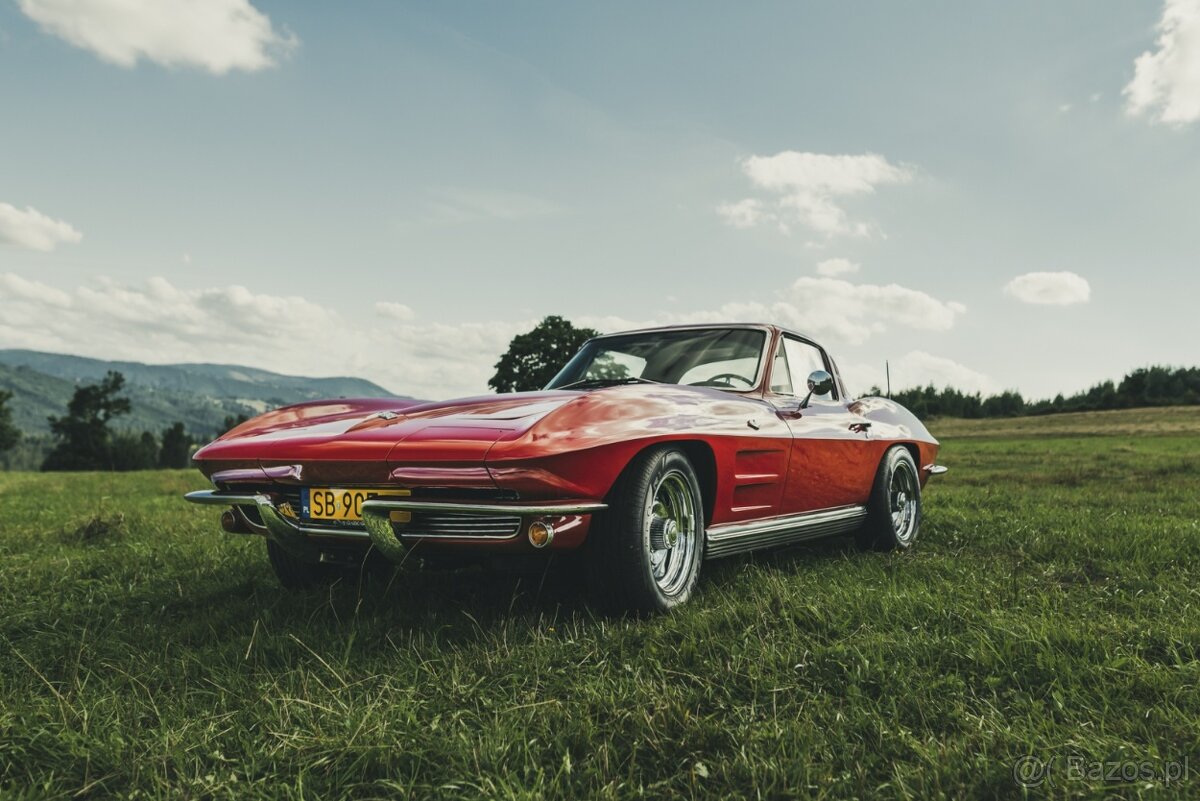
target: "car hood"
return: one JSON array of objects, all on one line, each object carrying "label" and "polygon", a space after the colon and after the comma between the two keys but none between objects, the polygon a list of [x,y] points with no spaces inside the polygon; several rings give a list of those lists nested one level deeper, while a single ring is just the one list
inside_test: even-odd
[{"label": "car hood", "polygon": [[196,461],[257,460],[264,462],[317,460],[394,460],[481,461],[489,445],[505,433],[522,431],[581,394],[574,392],[555,391],[483,396],[439,402],[422,402],[393,399],[354,399],[298,404],[263,414],[232,430],[195,453]]}]

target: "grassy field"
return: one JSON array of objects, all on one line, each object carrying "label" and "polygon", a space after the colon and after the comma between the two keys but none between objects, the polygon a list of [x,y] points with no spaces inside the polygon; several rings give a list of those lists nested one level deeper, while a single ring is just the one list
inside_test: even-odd
[{"label": "grassy field", "polygon": [[[203,482],[190,472],[107,475],[0,474],[0,797],[279,798],[724,798],[1200,797],[1200,410],[1154,410],[1151,425],[1136,411],[1022,420],[1001,426],[948,420],[937,426],[951,471],[928,490],[922,539],[908,555],[862,554],[843,540],[706,565],[700,591],[686,612],[648,621],[605,620],[592,615],[568,581],[473,572],[403,574],[389,586],[348,584],[312,594],[285,595],[270,574],[260,540],[220,534],[215,511],[189,507],[178,496]],[[1043,783],[1027,791],[1014,778],[1014,764],[1030,755],[1046,767]],[[1019,763],[1031,785],[1038,783],[1037,761]]]}]

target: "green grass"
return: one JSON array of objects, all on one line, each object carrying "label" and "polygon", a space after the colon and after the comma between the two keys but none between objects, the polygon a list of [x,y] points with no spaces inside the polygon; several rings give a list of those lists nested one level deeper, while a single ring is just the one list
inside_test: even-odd
[{"label": "green grass", "polygon": [[[1074,419],[1069,437],[1045,429],[996,434],[993,421],[937,423],[949,472],[928,490],[922,539],[908,555],[862,554],[843,540],[706,565],[698,597],[680,614],[639,622],[594,617],[568,580],[478,572],[402,573],[394,583],[290,595],[277,588],[258,540],[221,534],[214,510],[188,507],[178,496],[204,482],[191,472],[102,475],[0,474],[0,798],[78,797],[219,798],[627,798],[631,797],[892,798],[1023,797],[1011,767],[1024,754],[1057,761],[1033,797],[1200,797],[1200,499],[1200,416],[1159,410],[1170,435],[1126,431],[1136,414]],[[1177,782],[1116,783],[1070,776],[1066,759],[1190,762],[1188,779]]]},{"label": "green grass", "polygon": [[929,426],[940,439],[1044,436],[1098,436],[1200,434],[1200,405],[1176,407],[1155,407],[1130,410],[1115,410],[1092,412],[1081,412],[982,420],[943,419],[933,421]]}]

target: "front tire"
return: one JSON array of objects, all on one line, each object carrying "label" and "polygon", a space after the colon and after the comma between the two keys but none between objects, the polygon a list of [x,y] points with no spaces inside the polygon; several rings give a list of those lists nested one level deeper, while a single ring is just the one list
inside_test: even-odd
[{"label": "front tire", "polygon": [[609,508],[595,520],[584,554],[587,583],[593,599],[606,611],[645,614],[666,612],[686,602],[694,591],[703,554],[704,516],[700,487],[691,463],[682,451],[664,446],[641,453],[627,466],[609,496]]},{"label": "front tire", "polygon": [[911,547],[919,532],[922,516],[921,489],[917,465],[908,449],[902,446],[896,446],[887,451],[880,463],[867,507],[868,513],[866,522],[858,535],[858,543],[862,548],[882,551],[905,550]]}]

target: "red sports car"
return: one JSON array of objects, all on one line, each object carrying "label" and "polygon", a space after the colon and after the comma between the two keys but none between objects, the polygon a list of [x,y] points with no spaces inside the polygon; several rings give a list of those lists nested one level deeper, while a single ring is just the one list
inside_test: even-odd
[{"label": "red sports car", "polygon": [[666,611],[691,597],[704,560],[852,531],[865,548],[904,549],[913,545],[921,523],[921,490],[929,476],[945,470],[934,463],[939,444],[910,412],[886,398],[849,398],[832,357],[810,338],[772,325],[730,324],[665,327],[601,336],[588,341],[544,390],[430,403],[381,399],[309,402],[268,412],[239,426],[197,452],[194,460],[217,489],[188,494],[189,501],[229,507],[220,520],[227,531],[265,536],[269,559],[284,586],[300,587],[326,579],[375,552],[399,563],[411,554],[431,559],[516,553],[534,555],[577,550],[595,598],[610,609],[645,612]]}]

